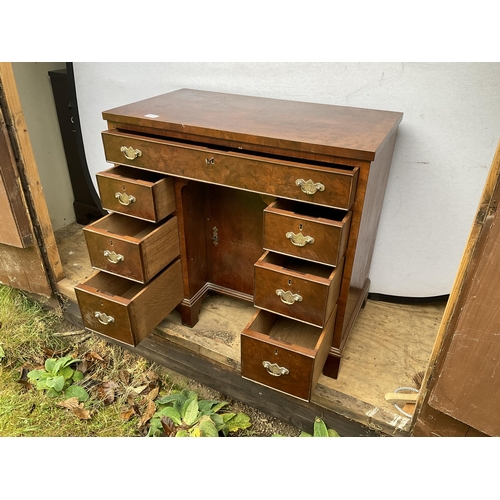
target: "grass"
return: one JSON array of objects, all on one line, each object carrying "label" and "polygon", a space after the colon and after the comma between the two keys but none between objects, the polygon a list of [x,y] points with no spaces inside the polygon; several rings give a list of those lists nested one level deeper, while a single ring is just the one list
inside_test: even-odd
[{"label": "grass", "polygon": [[[107,343],[96,336],[83,331],[77,331],[75,335],[59,336],[56,332],[74,327],[64,322],[61,311],[44,309],[41,304],[27,297],[23,292],[0,285],[0,437],[29,437],[140,436],[145,434],[144,422],[141,428],[141,419],[150,400],[155,394],[159,396],[167,394],[176,387],[154,364],[118,346]],[[88,412],[84,419],[80,413],[57,405],[66,398],[48,398],[44,391],[38,391],[30,385],[26,376],[30,370],[42,367],[47,357],[70,355],[82,360],[77,367],[86,374],[81,383],[92,397],[86,402],[79,405]]]}]

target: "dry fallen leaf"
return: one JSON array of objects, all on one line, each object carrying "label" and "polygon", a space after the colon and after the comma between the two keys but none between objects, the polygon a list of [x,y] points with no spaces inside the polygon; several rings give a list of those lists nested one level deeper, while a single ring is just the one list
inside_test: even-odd
[{"label": "dry fallen leaf", "polygon": [[57,403],[57,407],[58,406],[72,410],[79,407],[79,402],[78,397],[73,397],[59,403]]},{"label": "dry fallen leaf", "polygon": [[142,386],[136,387],[131,387],[131,392],[132,392],[138,395],[142,393],[148,386],[147,384]]},{"label": "dry fallen leaf", "polygon": [[149,370],[145,375],[150,381],[154,381],[158,380],[159,377],[158,376],[153,370]]},{"label": "dry fallen leaf", "polygon": [[154,402],[150,400],[145,411],[143,415],[142,415],[138,425],[139,428],[145,425],[152,417],[156,411],[156,406]]},{"label": "dry fallen leaf", "polygon": [[76,369],[84,374],[88,371],[88,362],[86,359],[82,359],[76,366]]},{"label": "dry fallen leaf", "polygon": [[129,419],[136,414],[135,410],[133,407],[125,410],[123,410],[120,414],[120,418],[125,421],[131,420]]},{"label": "dry fallen leaf", "polygon": [[158,395],[160,387],[155,387],[155,388],[151,390],[148,394],[144,396],[144,400],[143,402],[145,403],[149,401],[153,401]]},{"label": "dry fallen leaf", "polygon": [[87,361],[98,360],[103,362],[104,360],[100,355],[94,352],[90,352],[86,354],[85,353],[85,358]]},{"label": "dry fallen leaf", "polygon": [[120,380],[124,385],[128,385],[130,381],[130,374],[127,370],[123,369],[124,370],[120,370],[119,375]]},{"label": "dry fallen leaf", "polygon": [[176,432],[176,428],[175,423],[168,417],[164,416],[161,418],[161,422],[165,435],[168,437],[174,436]]},{"label": "dry fallen leaf", "polygon": [[80,419],[89,419],[91,418],[90,413],[89,411],[85,409],[83,403],[78,407],[72,409],[74,415]]},{"label": "dry fallen leaf", "polygon": [[91,419],[90,412],[84,408],[84,404],[79,402],[77,397],[73,397],[66,400],[56,404],[59,406],[67,409],[72,411],[75,416],[80,419]]},{"label": "dry fallen leaf", "polygon": [[97,387],[97,391],[100,398],[104,403],[109,405],[113,403],[115,398],[115,390],[118,386],[116,382],[112,381],[107,381],[101,384]]}]

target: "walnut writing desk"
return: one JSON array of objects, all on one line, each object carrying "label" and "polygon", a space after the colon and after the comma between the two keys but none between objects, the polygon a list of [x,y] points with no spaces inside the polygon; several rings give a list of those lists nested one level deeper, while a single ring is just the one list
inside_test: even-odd
[{"label": "walnut writing desk", "polygon": [[351,327],[368,294],[370,263],[401,113],[182,89],[104,112],[109,129],[102,134],[106,160],[114,166],[97,175],[102,204],[111,213],[84,229],[92,266],[100,271],[75,288],[85,327],[135,347],[158,323],[176,307],[185,325],[195,326],[203,300],[209,292],[217,292],[255,303],[255,315],[241,333],[241,374],[245,378],[307,401],[320,374],[338,377],[341,357]]}]

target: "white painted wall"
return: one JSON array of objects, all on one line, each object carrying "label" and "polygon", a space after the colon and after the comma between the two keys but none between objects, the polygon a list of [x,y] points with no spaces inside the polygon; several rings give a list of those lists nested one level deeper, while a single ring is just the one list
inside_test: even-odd
[{"label": "white painted wall", "polygon": [[399,111],[404,113],[395,152],[371,268],[372,292],[409,297],[430,297],[449,293],[458,268],[483,187],[500,135],[500,63],[74,63],[78,102],[87,162],[92,174],[106,168],[100,134],[107,127],[100,114],[104,110],[181,88],[190,88],[285,99]]},{"label": "white painted wall", "polygon": [[13,62],[12,67],[32,147],[48,209],[49,214],[54,231],[75,221],[76,217],[74,211],[73,204],[74,198],[54,101],[50,79],[48,71],[66,68],[65,62]]}]

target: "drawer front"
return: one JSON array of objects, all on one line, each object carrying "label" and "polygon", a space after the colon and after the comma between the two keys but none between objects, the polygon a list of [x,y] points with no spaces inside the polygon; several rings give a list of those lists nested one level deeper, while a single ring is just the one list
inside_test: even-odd
[{"label": "drawer front", "polygon": [[101,199],[101,203],[104,209],[152,222],[158,222],[174,212],[176,208],[173,182],[172,178],[145,172],[141,170],[120,166],[96,174]]},{"label": "drawer front", "polygon": [[309,401],[313,390],[322,370],[330,349],[333,335],[333,324],[336,314],[334,310],[325,327],[321,329],[276,316],[266,311],[258,311],[241,334],[241,366],[242,376],[264,385],[304,400]]},{"label": "drawer front", "polygon": [[351,219],[351,212],[337,214],[333,211],[324,215],[336,215],[336,219],[304,215],[299,212],[282,209],[279,202],[273,202],[264,212],[263,248],[269,250],[329,265],[336,266],[344,256],[347,245]]},{"label": "drawer front", "polygon": [[145,284],[180,254],[177,219],[173,217],[158,226],[148,222],[133,219],[117,214],[110,214],[98,221],[85,227],[84,232],[91,264],[94,268]]},{"label": "drawer front", "polygon": [[176,260],[165,270],[145,286],[119,277],[101,272],[97,273],[85,282],[76,286],[75,291],[85,327],[91,330],[124,343],[135,346],[149,334],[183,299],[183,292],[181,266],[180,261]]},{"label": "drawer front", "polygon": [[[314,361],[313,357],[303,355],[292,351],[283,346],[278,346],[242,333],[241,340],[241,364],[242,376],[264,385],[307,401],[310,397]],[[280,368],[287,371],[279,376]],[[272,370],[277,371],[277,375],[272,375]]]},{"label": "drawer front", "polygon": [[358,168],[347,169],[323,166],[310,166],[286,161],[263,159],[259,157],[215,150],[198,146],[190,146],[159,139],[141,138],[134,135],[115,131],[107,131],[102,134],[106,158],[108,162],[128,165],[210,183],[234,187],[259,193],[299,200],[321,205],[349,209],[354,201],[358,172]]},{"label": "drawer front", "polygon": [[307,323],[317,326],[323,327],[333,311],[339,295],[342,276],[342,265],[337,268],[328,268],[316,264],[307,269],[307,262],[303,263],[295,259],[290,259],[292,264],[279,262],[274,255],[267,253],[254,265],[255,277],[254,303],[256,307]]}]

